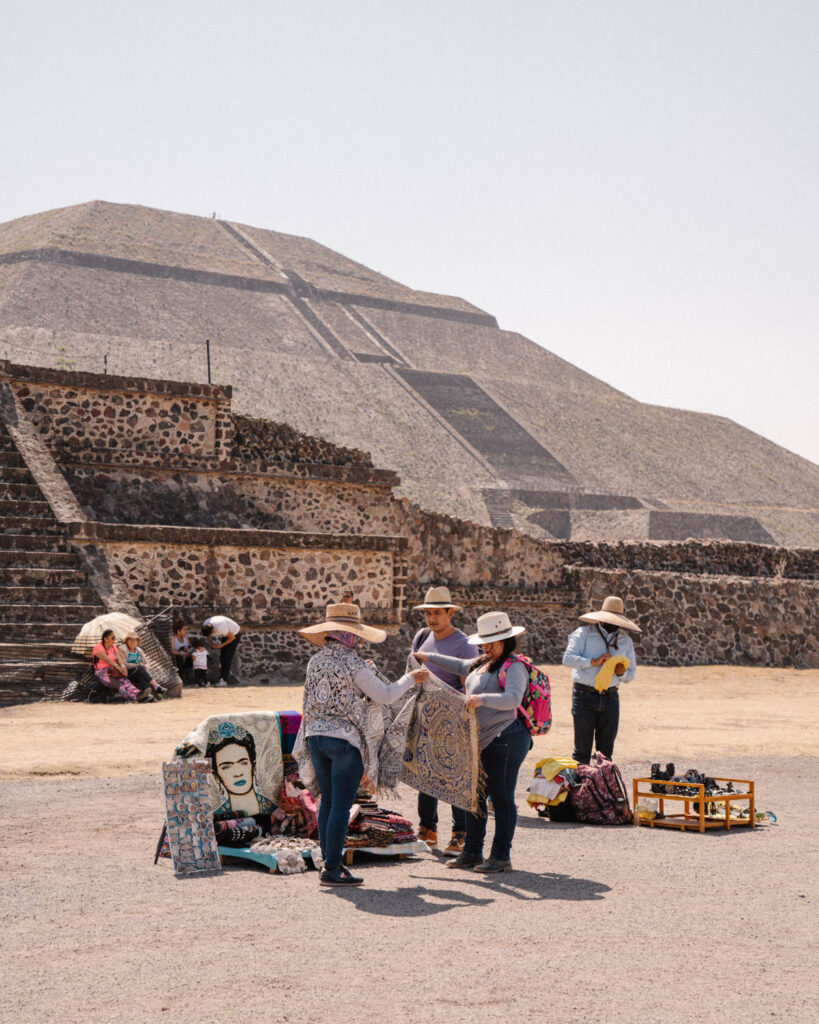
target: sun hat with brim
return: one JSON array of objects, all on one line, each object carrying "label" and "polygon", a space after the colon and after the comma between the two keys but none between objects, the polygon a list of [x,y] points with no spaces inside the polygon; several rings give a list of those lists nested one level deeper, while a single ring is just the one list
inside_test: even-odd
[{"label": "sun hat with brim", "polygon": [[327,605],[325,621],[318,624],[305,627],[296,631],[316,646],[324,646],[327,632],[340,631],[351,633],[371,643],[382,643],[387,637],[386,631],[366,625],[362,622],[360,608],[354,604],[339,603]]},{"label": "sun hat with brim", "polygon": [[462,606],[453,603],[449,589],[446,587],[432,587],[427,590],[423,603],[417,606],[414,606],[414,610],[424,610],[445,609],[462,610]]},{"label": "sun hat with brim", "polygon": [[623,616],[624,606],[621,598],[614,596],[609,596],[604,601],[602,607],[599,611],[592,611],[579,616],[581,622],[592,624],[603,622],[640,633],[641,629],[636,623]]},{"label": "sun hat with brim", "polygon": [[501,612],[489,612],[479,617],[477,621],[477,632],[468,637],[468,642],[473,645],[480,645],[494,642],[517,636],[525,632],[525,627],[519,626],[512,626],[508,614]]}]

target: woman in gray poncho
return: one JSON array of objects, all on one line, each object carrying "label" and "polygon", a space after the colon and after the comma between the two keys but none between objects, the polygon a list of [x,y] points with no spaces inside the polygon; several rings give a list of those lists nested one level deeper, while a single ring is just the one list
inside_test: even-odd
[{"label": "woman in gray poncho", "polygon": [[390,685],[384,682],[360,656],[357,649],[363,641],[381,644],[386,638],[385,631],[363,624],[359,607],[352,604],[329,604],[324,622],[298,630],[300,634],[322,649],[308,661],[303,708],[303,733],[321,793],[318,821],[319,839],[324,864],[319,883],[326,885],[359,885],[364,880],[350,874],[341,863],[349,816],[364,770],[377,782],[377,765],[369,739],[367,698],[378,704],[391,704],[429,676],[428,669],[417,669]]}]

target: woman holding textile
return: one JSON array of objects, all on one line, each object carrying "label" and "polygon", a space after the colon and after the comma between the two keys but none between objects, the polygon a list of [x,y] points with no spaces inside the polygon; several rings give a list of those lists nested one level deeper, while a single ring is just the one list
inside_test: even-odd
[{"label": "woman holding textile", "polygon": [[378,704],[392,704],[430,676],[427,669],[417,669],[390,685],[382,681],[358,653],[363,641],[380,644],[387,638],[384,631],[363,624],[359,607],[353,604],[329,604],[324,622],[299,630],[300,635],[321,648],[308,662],[303,705],[303,733],[321,793],[318,821],[319,838],[324,865],[319,882],[325,885],[359,885],[364,880],[351,875],[341,863],[349,816],[364,770],[363,752],[368,750],[366,697]]},{"label": "woman holding textile", "polygon": [[[499,872],[511,869],[510,853],[517,819],[515,789],[520,768],[531,746],[530,734],[517,713],[528,683],[528,672],[519,661],[510,660],[516,647],[516,637],[525,631],[524,627],[511,625],[508,615],[502,612],[489,612],[477,620],[477,633],[468,637],[468,643],[482,647],[482,655],[470,661],[432,653],[415,652],[415,658],[459,675],[465,675],[466,708],[475,710],[478,720],[482,767],[486,777],[486,789],[493,802],[495,817],[495,830],[489,858],[483,861],[483,848],[487,824],[487,804],[485,795],[481,797],[479,814],[467,813],[465,842],[462,853],[446,865],[450,868],[474,869],[479,872]],[[507,667],[503,686],[498,679],[503,665]]]}]

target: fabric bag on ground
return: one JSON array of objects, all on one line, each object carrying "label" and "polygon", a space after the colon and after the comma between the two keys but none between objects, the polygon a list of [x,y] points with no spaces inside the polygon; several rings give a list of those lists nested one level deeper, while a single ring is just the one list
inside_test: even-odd
[{"label": "fabric bag on ground", "polygon": [[593,756],[591,765],[579,764],[576,771],[580,779],[579,784],[571,788],[569,798],[576,820],[582,822],[592,824],[628,824],[633,821],[627,791],[618,767],[597,751]]}]

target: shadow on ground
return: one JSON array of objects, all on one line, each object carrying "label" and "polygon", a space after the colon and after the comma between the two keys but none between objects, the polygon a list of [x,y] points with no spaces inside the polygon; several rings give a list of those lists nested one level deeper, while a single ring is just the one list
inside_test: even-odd
[{"label": "shadow on ground", "polygon": [[[440,885],[436,886],[417,885],[380,890],[369,887],[358,889],[327,889],[328,893],[346,900],[363,912],[381,916],[408,917],[428,916],[463,907],[482,907],[495,902],[501,895],[523,901],[552,900],[575,902],[603,899],[610,887],[602,883],[561,874],[547,873],[542,874],[514,870],[502,874],[478,877],[465,872],[453,872],[453,883],[474,887],[472,892]],[[442,879],[432,876],[412,875],[414,880],[442,883]]]}]

